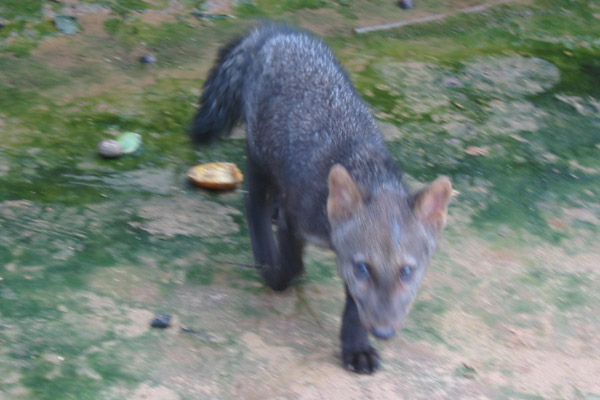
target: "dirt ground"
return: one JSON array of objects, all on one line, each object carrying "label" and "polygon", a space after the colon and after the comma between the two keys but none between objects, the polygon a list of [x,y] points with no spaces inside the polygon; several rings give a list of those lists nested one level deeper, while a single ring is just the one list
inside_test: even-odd
[{"label": "dirt ground", "polygon": [[[0,241],[0,399],[600,399],[600,235],[600,62],[600,5],[594,1],[558,2],[549,1],[512,2],[469,14],[454,13],[479,2],[418,0],[416,10],[403,11],[392,1],[144,1],[140,0],[74,1],[33,3],[27,8],[16,2],[0,12]],[[344,289],[331,251],[310,247],[306,252],[307,274],[283,294],[268,290],[256,271],[243,265],[253,263],[243,208],[245,187],[222,193],[204,191],[187,182],[186,169],[204,161],[233,161],[244,169],[243,129],[216,144],[196,149],[184,135],[218,47],[262,18],[273,18],[314,30],[330,43],[378,119],[391,151],[405,171],[408,184],[416,189],[440,174],[451,176],[457,192],[439,248],[403,331],[392,341],[375,343],[382,357],[383,369],[372,375],[358,375],[342,369],[338,340]],[[136,154],[109,161],[96,155],[99,141],[131,130],[142,134],[144,146]],[[355,27],[419,18],[443,12],[450,16],[439,21],[365,35],[352,34]],[[51,21],[58,15],[75,15],[81,30],[73,36],[58,32]],[[173,322],[167,330],[149,327],[156,312],[173,314]],[[140,64],[140,56],[154,54],[156,64]]]}]

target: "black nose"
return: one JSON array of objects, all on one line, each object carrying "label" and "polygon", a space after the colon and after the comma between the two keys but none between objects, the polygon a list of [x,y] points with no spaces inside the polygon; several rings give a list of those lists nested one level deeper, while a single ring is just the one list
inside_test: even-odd
[{"label": "black nose", "polygon": [[389,339],[394,336],[396,330],[392,327],[373,327],[371,331],[371,332],[376,338],[381,339]]}]

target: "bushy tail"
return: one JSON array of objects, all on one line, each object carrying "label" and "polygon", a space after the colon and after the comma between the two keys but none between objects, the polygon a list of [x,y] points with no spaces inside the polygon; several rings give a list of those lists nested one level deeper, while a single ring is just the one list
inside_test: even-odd
[{"label": "bushy tail", "polygon": [[227,136],[242,116],[241,92],[244,74],[248,63],[247,51],[242,44],[242,39],[238,39],[220,50],[217,61],[204,85],[200,101],[200,107],[193,121],[189,134],[195,143],[205,143],[219,136]]}]

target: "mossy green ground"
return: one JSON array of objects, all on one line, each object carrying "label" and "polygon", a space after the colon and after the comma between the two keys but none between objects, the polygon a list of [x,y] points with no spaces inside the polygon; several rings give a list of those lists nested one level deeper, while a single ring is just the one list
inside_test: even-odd
[{"label": "mossy green ground", "polygon": [[[529,0],[505,3],[477,13],[452,15],[441,21],[363,35],[352,35],[354,27],[415,18],[477,4],[473,1],[417,1],[417,8],[406,12],[385,1],[197,1],[89,0],[80,2],[4,1],[0,3],[0,282],[0,399],[67,399],[452,398],[600,398],[600,250],[600,4],[596,1]],[[208,161],[234,161],[244,169],[244,144],[239,135],[207,147],[193,148],[185,134],[217,47],[266,16],[316,30],[330,43],[381,123],[391,150],[415,189],[440,174],[451,176],[457,191],[443,240],[402,334],[393,341],[377,344],[383,356],[383,370],[372,376],[356,376],[340,368],[337,337],[344,294],[331,252],[309,248],[306,275],[285,294],[269,292],[255,270],[235,265],[252,263],[241,190],[221,194],[203,191],[186,182],[187,168]],[[143,147],[137,154],[114,160],[100,159],[95,151],[100,140],[130,130],[143,135]],[[84,29],[76,35],[62,35],[51,22],[55,15],[75,15]],[[174,314],[173,328],[155,331],[148,326],[155,311]],[[148,52],[157,56],[156,65],[141,65],[137,57]]]}]

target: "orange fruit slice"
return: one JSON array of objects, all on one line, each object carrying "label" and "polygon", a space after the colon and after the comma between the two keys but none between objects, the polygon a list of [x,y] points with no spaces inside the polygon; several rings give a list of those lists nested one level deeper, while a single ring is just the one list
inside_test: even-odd
[{"label": "orange fruit slice", "polygon": [[206,188],[220,190],[229,190],[235,188],[243,181],[243,174],[235,164],[226,162],[214,162],[210,163],[202,164],[192,167],[187,174],[188,178],[200,186]]}]

